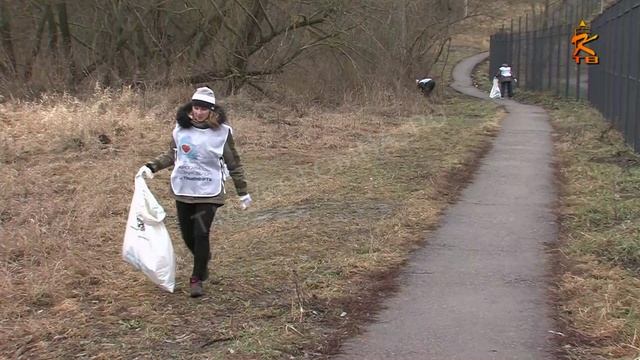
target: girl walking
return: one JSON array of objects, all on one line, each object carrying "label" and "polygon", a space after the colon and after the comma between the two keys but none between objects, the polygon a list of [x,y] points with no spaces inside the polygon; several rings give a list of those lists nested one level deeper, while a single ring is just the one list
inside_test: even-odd
[{"label": "girl walking", "polygon": [[203,283],[209,276],[208,265],[211,255],[209,236],[212,223],[217,209],[224,204],[225,189],[224,181],[228,175],[232,178],[242,208],[246,209],[252,201],[247,189],[243,168],[234,143],[232,128],[226,124],[226,116],[224,110],[216,104],[214,93],[209,87],[200,87],[194,93],[190,102],[180,107],[176,116],[176,122],[169,150],[148,162],[140,170],[147,178],[152,178],[154,173],[173,165],[170,184],[176,202],[177,216],[182,237],[193,256],[193,268],[190,280],[190,297],[198,297],[204,294]]}]

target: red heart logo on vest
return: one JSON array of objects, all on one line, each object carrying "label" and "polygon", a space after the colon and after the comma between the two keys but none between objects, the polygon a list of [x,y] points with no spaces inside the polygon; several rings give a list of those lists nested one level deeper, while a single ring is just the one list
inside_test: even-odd
[{"label": "red heart logo on vest", "polygon": [[192,149],[191,148],[188,144],[183,144],[181,147],[184,153],[190,153],[188,152]]}]

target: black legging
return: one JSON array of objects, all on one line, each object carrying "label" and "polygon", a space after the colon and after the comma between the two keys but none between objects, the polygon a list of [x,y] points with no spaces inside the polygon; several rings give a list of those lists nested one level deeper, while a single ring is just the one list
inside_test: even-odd
[{"label": "black legging", "polygon": [[501,93],[502,97],[508,96],[510,98],[513,96],[512,85],[511,81],[503,81],[500,83],[501,87]]},{"label": "black legging", "polygon": [[427,81],[429,82],[419,84],[419,86],[421,90],[425,96],[429,96],[430,94],[433,90],[435,86],[435,82],[433,80],[431,81]]},{"label": "black legging", "polygon": [[182,236],[185,243],[194,257],[194,263],[192,276],[204,281],[207,276],[207,268],[208,262],[211,256],[209,239],[210,229],[216,211],[219,205],[208,203],[197,203],[193,204],[176,201],[177,215]]}]

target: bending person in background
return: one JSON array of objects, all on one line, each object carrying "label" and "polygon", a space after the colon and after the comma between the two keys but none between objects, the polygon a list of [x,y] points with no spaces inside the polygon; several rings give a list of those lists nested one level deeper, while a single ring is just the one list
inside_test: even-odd
[{"label": "bending person in background", "polygon": [[429,96],[435,87],[436,84],[434,80],[430,78],[425,78],[421,79],[416,79],[416,82],[417,86],[425,96]]},{"label": "bending person in background", "polygon": [[193,255],[194,260],[192,273],[190,279],[190,296],[195,297],[204,295],[203,282],[209,277],[208,264],[211,256],[209,235],[214,216],[218,208],[224,204],[225,187],[224,182],[229,174],[233,180],[237,194],[240,198],[240,206],[245,209],[253,202],[247,191],[247,184],[244,177],[244,171],[235,147],[232,128],[225,124],[226,120],[225,112],[216,103],[213,91],[205,86],[197,89],[188,103],[179,108],[176,118],[177,123],[173,131],[173,138],[168,150],[143,166],[140,170],[145,177],[152,178],[154,173],[173,165],[170,183],[172,192],[176,201],[177,215],[183,240]]}]

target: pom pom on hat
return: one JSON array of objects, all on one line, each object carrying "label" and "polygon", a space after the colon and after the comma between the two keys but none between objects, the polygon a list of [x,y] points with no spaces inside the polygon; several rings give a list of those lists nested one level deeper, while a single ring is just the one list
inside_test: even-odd
[{"label": "pom pom on hat", "polygon": [[213,109],[215,104],[215,96],[213,90],[207,87],[201,87],[196,90],[191,99],[192,105],[205,107],[209,109]]}]

